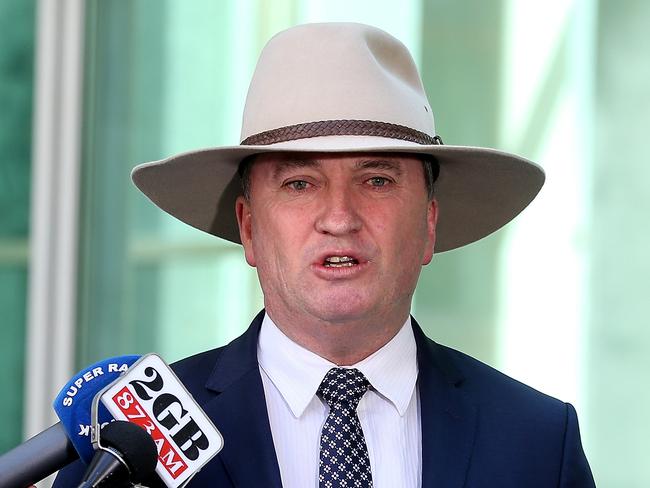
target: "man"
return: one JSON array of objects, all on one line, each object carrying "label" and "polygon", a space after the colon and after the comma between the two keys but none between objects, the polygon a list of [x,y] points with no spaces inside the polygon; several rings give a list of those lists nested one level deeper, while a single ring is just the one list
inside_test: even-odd
[{"label": "man", "polygon": [[[358,24],[311,24],[288,29],[271,40],[262,53],[247,98],[240,146],[195,151],[135,168],[134,183],[161,208],[193,226],[243,245],[247,262],[257,270],[266,305],[245,334],[228,345],[184,360],[174,366],[179,376],[223,434],[226,447],[192,481],[191,486],[280,487],[587,487],[595,485],[581,446],[574,408],[541,394],[456,351],[440,346],[425,337],[409,311],[421,267],[429,263],[434,253],[456,248],[484,237],[514,218],[536,195],[544,181],[543,171],[523,158],[488,149],[444,146],[434,129],[432,112],[414,64],[404,45],[381,30]],[[77,476],[81,467],[72,467],[59,476],[61,485]]]}]

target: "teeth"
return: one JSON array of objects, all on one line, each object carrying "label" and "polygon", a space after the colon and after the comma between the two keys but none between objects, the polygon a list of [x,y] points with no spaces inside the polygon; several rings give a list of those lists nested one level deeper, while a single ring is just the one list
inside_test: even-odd
[{"label": "teeth", "polygon": [[329,267],[349,267],[353,266],[357,264],[357,260],[351,257],[347,256],[331,256],[325,259],[324,266]]},{"label": "teeth", "polygon": [[326,267],[350,267],[355,265],[355,263],[353,262],[333,263],[327,262],[323,265]]},{"label": "teeth", "polygon": [[349,262],[354,261],[354,259],[350,257],[346,256],[332,256],[325,259],[326,262],[335,263],[345,262]]}]

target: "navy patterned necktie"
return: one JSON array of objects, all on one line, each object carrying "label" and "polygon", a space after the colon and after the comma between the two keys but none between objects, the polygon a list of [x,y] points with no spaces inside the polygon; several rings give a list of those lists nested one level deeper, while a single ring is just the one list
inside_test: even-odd
[{"label": "navy patterned necktie", "polygon": [[318,389],[318,393],[331,409],[321,431],[319,473],[319,488],[371,488],[373,485],[368,451],[360,422],[356,412],[359,401],[371,385],[363,374],[356,369],[332,368],[325,376]]}]

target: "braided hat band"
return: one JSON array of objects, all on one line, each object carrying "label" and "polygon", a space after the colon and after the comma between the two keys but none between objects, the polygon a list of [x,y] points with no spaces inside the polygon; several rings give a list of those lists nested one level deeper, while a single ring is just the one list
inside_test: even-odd
[{"label": "braided hat band", "polygon": [[366,120],[355,120],[341,119],[339,120],[328,120],[291,125],[270,130],[251,135],[242,141],[240,145],[267,145],[296,140],[324,136],[344,135],[375,136],[406,141],[424,145],[443,145],[442,139],[438,136],[432,136],[428,134],[402,125],[385,122]]}]

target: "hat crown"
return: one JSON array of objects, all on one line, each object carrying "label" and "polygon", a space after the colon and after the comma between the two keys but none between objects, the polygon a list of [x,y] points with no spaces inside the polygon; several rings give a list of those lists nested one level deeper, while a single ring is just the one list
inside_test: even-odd
[{"label": "hat crown", "polygon": [[261,54],[250,85],[243,116],[241,140],[266,131],[294,125],[327,120],[367,120],[391,123],[411,128],[429,135],[435,136],[433,115],[416,66],[408,50],[400,41],[378,28],[356,23],[323,23],[297,26],[279,33],[268,42]]}]

